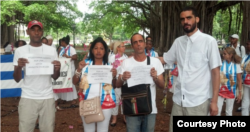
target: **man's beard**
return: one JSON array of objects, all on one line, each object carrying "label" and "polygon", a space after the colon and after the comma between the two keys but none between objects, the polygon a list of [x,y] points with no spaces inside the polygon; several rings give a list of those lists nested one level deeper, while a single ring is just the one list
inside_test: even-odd
[{"label": "man's beard", "polygon": [[196,21],[193,25],[192,24],[190,29],[185,29],[185,26],[189,24],[184,24],[183,28],[184,32],[189,33],[194,31],[196,27],[197,23],[196,25]]}]

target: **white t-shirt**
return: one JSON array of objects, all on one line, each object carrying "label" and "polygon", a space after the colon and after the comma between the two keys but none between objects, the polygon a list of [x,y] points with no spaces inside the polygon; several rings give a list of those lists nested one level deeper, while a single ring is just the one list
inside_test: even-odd
[{"label": "white t-shirt", "polygon": [[52,43],[51,46],[55,48],[57,47]]},{"label": "white t-shirt", "polygon": [[[147,59],[144,60],[146,61],[140,62],[136,61],[133,56],[132,58],[131,56],[131,58],[125,59],[122,64],[121,69],[122,69],[120,73],[118,73],[122,75],[125,71],[129,71],[129,69],[133,69],[131,68],[139,66],[143,66],[147,65]],[[157,74],[158,76],[164,72],[164,70],[162,64],[159,59],[152,57],[150,57],[150,65],[154,67],[157,72]],[[152,109],[152,113],[150,114],[155,114],[157,113],[156,100],[156,86],[155,84],[151,84],[150,87],[151,93]]]},{"label": "white t-shirt", "polygon": [[[36,99],[45,99],[54,98],[53,94],[52,83],[51,75],[26,75],[25,72],[25,66],[24,69],[24,74],[23,83],[21,87],[22,88],[22,92],[21,97],[25,98]],[[18,62],[17,62],[19,58],[25,58],[26,55],[30,53],[33,54],[41,54],[53,56],[54,60],[58,60],[57,52],[56,51],[53,47],[43,44],[39,47],[34,47],[30,45],[25,45],[16,49],[14,56],[13,65],[16,66],[18,65]]]}]

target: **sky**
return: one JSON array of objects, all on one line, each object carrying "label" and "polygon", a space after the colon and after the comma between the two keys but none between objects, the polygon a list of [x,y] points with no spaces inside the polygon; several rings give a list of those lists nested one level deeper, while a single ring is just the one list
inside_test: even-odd
[{"label": "sky", "polygon": [[[84,15],[86,13],[91,13],[92,11],[93,10],[89,10],[88,6],[91,2],[91,0],[78,0],[77,5],[78,10],[80,10],[83,14]],[[77,22],[81,21],[82,17],[81,19],[76,19],[76,23]]]}]

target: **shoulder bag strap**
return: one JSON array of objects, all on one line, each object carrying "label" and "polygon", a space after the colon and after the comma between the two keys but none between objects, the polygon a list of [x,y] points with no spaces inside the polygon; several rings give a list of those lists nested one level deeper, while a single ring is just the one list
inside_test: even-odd
[{"label": "shoulder bag strap", "polygon": [[151,57],[147,56],[147,65],[150,65],[150,58]]}]

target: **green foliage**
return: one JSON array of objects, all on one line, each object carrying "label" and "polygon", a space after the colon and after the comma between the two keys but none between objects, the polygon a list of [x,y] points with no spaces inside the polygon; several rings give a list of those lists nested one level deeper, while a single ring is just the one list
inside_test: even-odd
[{"label": "green foliage", "polygon": [[11,25],[15,24],[16,21],[14,20],[10,20],[11,17],[17,14],[16,13],[17,11],[21,11],[25,8],[24,7],[21,2],[18,1],[20,0],[1,0],[0,3],[0,25],[1,25],[6,22],[8,24],[6,25]]},{"label": "green foliage", "polygon": [[131,7],[131,5],[127,2],[122,3],[114,1],[94,1],[89,5],[90,7],[88,8],[93,8],[94,12],[94,13],[90,14],[86,14],[83,20],[82,27],[85,32],[85,33],[96,34],[102,34],[103,36],[112,40],[125,40],[129,38],[133,33],[138,32],[140,28],[139,24],[134,22],[132,17],[129,15],[125,13],[128,12],[134,12]]},{"label": "green foliage", "polygon": [[[54,32],[63,31],[67,33],[73,31],[72,26],[75,22],[74,21],[75,19],[83,16],[83,15],[77,8],[76,4],[76,0],[63,1],[59,0],[57,1],[1,1],[1,24],[7,23],[8,26],[16,24],[16,22],[21,21],[25,24],[32,20],[37,20],[43,23],[45,33],[46,32]],[[17,13],[21,14],[25,17],[21,17],[18,19],[13,20],[15,21],[9,21],[9,18],[16,15]],[[78,33],[78,30],[74,31]]]},{"label": "green foliage", "polygon": [[[225,39],[226,43],[229,43],[229,36],[233,34],[238,34],[240,37],[241,33],[240,30],[241,32],[242,27],[241,23],[243,19],[242,13],[238,14],[237,10],[239,10],[240,6],[240,4],[238,4],[236,5],[231,7],[232,14],[232,18],[231,25],[229,28],[230,17],[229,13],[229,9],[223,10],[219,10],[216,14],[213,21],[213,35],[216,39],[220,39],[220,41],[223,37]],[[238,20],[237,21],[237,17],[241,17],[238,19],[241,19],[239,24],[239,22],[237,23]],[[237,24],[236,26],[236,22]]]},{"label": "green foliage", "polygon": [[82,61],[85,55],[86,54],[80,53],[82,52],[77,52],[77,61]]}]

